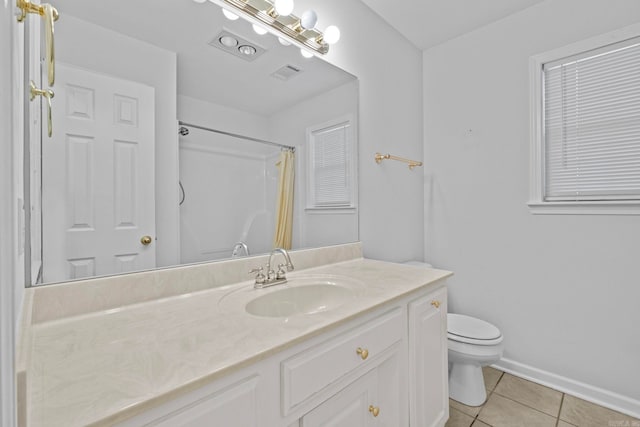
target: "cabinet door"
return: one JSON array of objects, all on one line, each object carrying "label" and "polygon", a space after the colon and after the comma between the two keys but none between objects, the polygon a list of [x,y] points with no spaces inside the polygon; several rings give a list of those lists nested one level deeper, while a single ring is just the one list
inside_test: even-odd
[{"label": "cabinet door", "polygon": [[409,366],[410,426],[431,427],[444,426],[449,416],[448,393],[447,329],[446,320],[447,307],[446,302],[446,289],[442,289],[413,301],[409,305]]},{"label": "cabinet door", "polygon": [[301,427],[368,427],[377,426],[376,419],[373,414],[369,409],[370,406],[376,406],[377,390],[378,384],[377,371],[374,369],[360,378],[307,414],[302,418]]},{"label": "cabinet door", "polygon": [[408,425],[407,402],[407,392],[406,377],[403,375],[406,370],[406,353],[401,349],[405,348],[399,343],[392,348],[388,350],[384,356],[385,360],[378,365],[376,369],[378,377],[377,405],[379,408],[379,414],[377,418],[378,427],[396,427]]},{"label": "cabinet door", "polygon": [[214,426],[237,427],[253,427],[258,426],[257,417],[258,412],[256,396],[257,376],[234,385],[202,399],[186,407],[174,412],[146,425],[157,427],[195,427]]}]

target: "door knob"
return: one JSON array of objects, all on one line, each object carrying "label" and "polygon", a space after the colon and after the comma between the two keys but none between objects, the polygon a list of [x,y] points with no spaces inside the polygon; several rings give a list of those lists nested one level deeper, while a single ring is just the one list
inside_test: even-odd
[{"label": "door knob", "polygon": [[141,243],[146,246],[147,245],[149,245],[152,241],[152,237],[147,235],[144,235],[140,240]]}]

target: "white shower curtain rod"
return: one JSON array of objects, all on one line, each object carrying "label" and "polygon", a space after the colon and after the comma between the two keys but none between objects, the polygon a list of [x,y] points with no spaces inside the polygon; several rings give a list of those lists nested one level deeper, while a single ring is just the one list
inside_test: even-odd
[{"label": "white shower curtain rod", "polygon": [[191,127],[220,134],[234,137],[256,142],[270,145],[279,147],[293,151],[295,151],[295,147],[264,140],[242,135],[210,128],[202,126],[179,121],[179,126]]}]

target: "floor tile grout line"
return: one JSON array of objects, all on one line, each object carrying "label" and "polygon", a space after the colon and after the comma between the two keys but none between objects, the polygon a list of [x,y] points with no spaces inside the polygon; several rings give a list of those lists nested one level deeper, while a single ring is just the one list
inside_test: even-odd
[{"label": "floor tile grout line", "polygon": [[[533,384],[549,390],[553,392],[559,393],[561,396],[561,400],[558,412],[558,414],[554,416],[538,409],[518,401],[497,391],[495,392],[499,395],[514,401],[537,411],[556,418],[559,418],[562,405],[564,399],[565,393],[555,389],[521,378],[514,376],[513,377]],[[496,388],[497,390],[497,385]]]},{"label": "floor tile grout line", "polygon": [[558,412],[558,416],[557,417],[559,421],[562,411],[562,407],[563,407],[566,394],[564,393],[562,393],[560,405]]},{"label": "floor tile grout line", "polygon": [[499,396],[506,399],[516,403],[525,407],[533,410],[539,413],[547,416],[553,418],[557,418],[555,419],[559,418],[554,416],[540,410],[532,407],[507,396],[505,396],[499,393],[495,393]]}]

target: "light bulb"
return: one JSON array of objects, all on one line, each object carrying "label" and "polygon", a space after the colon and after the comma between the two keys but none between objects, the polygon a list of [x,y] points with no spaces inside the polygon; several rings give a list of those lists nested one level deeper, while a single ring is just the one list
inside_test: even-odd
[{"label": "light bulb", "polygon": [[194,0],[194,2],[199,3],[203,3],[207,0]]},{"label": "light bulb", "polygon": [[239,52],[243,54],[244,55],[250,56],[254,55],[257,51],[253,46],[247,45],[243,45],[238,48]]},{"label": "light bulb", "polygon": [[339,41],[340,37],[340,31],[338,27],[333,25],[331,25],[325,29],[323,38],[325,42],[329,44],[333,44]]},{"label": "light bulb", "polygon": [[239,17],[239,16],[223,8],[222,11],[225,17],[228,19],[233,21],[238,19]]},{"label": "light bulb", "polygon": [[276,12],[280,15],[284,16],[288,16],[289,15],[293,12],[294,4],[293,0],[275,0],[275,4],[274,4]]},{"label": "light bulb", "polygon": [[310,52],[303,48],[301,48],[300,51],[302,56],[306,58],[312,58],[314,55]]},{"label": "light bulb", "polygon": [[308,11],[303,12],[300,19],[300,23],[302,28],[305,29],[313,29],[315,26],[317,22],[317,15],[315,11],[311,10],[306,10]]},{"label": "light bulb", "polygon": [[234,37],[228,36],[227,37],[226,35],[219,38],[219,42],[226,47],[230,47],[228,48],[234,47],[238,45],[238,41]]},{"label": "light bulb", "polygon": [[289,46],[291,43],[284,39],[285,38],[279,37],[278,36],[278,40],[281,45],[285,46]]},{"label": "light bulb", "polygon": [[262,35],[266,34],[267,32],[267,30],[260,26],[256,24],[252,24],[253,29],[257,34]]}]

